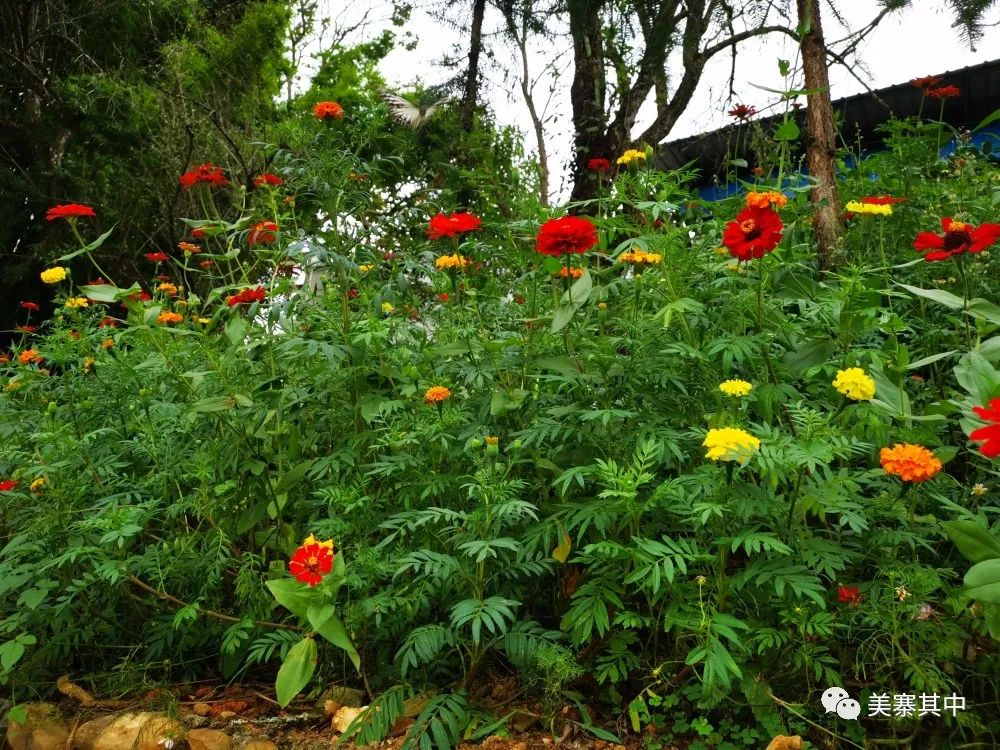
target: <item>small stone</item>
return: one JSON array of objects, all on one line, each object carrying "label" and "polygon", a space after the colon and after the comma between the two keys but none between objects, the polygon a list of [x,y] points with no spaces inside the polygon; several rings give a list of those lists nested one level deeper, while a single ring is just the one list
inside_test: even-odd
[{"label": "small stone", "polygon": [[323,704],[324,713],[328,716],[334,716],[337,712],[343,705],[334,700],[325,700]]},{"label": "small stone", "polygon": [[161,713],[143,712],[130,712],[123,714],[104,717],[88,722],[78,727],[73,738],[73,745],[76,750],[168,750],[183,739],[184,728],[176,721]]},{"label": "small stone", "polygon": [[768,745],[766,750],[802,750],[803,742],[801,736],[785,736],[776,736]]},{"label": "small stone", "polygon": [[186,738],[191,750],[231,750],[232,744],[230,737],[225,733],[219,730],[198,728],[190,730]]},{"label": "small stone", "polygon": [[234,718],[238,715],[235,711],[227,710],[219,712],[218,716],[220,719],[227,720]]},{"label": "small stone", "polygon": [[8,747],[12,750],[63,750],[66,746],[69,736],[69,726],[60,717],[54,705],[45,703],[24,704],[24,722],[22,723],[11,718],[8,724],[6,736]]},{"label": "small stone", "polygon": [[199,716],[208,716],[211,710],[211,705],[201,702],[194,704],[192,711]]},{"label": "small stone", "polygon": [[338,733],[343,733],[354,720],[366,707],[356,708],[345,706],[339,709],[334,715],[331,721],[331,728]]},{"label": "small stone", "polygon": [[265,738],[246,738],[236,744],[235,750],[278,750],[277,745],[273,742]]},{"label": "small stone", "polygon": [[320,698],[320,702],[327,701],[335,701],[342,706],[355,707],[359,707],[363,705],[364,693],[360,690],[342,686],[331,686],[324,691]]},{"label": "small stone", "polygon": [[194,729],[206,727],[211,723],[211,719],[206,716],[198,716],[193,714],[186,717],[185,722],[190,728]]}]

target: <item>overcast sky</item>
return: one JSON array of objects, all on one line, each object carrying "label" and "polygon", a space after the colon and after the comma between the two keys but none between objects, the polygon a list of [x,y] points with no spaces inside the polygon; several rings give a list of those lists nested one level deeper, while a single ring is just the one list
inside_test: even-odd
[{"label": "overcast sky", "polygon": [[[889,16],[858,48],[859,65],[852,71],[872,88],[881,88],[919,76],[943,73],[1000,57],[1000,28],[988,28],[974,52],[963,40],[959,30],[951,28],[951,14],[942,0],[913,0],[914,8]],[[775,89],[783,88],[776,61],[780,58],[796,61],[796,46],[787,36],[777,34],[744,42],[738,49],[735,80],[736,98],[729,99],[730,56],[720,53],[706,68],[697,92],[667,141],[723,126],[730,120],[725,113],[736,101],[752,104],[761,109],[775,101],[775,96],[753,87],[752,83]],[[460,26],[454,29],[434,19],[419,0],[407,28],[417,43],[411,51],[400,45],[379,65],[385,79],[403,90],[418,80],[424,85],[438,85],[452,74],[437,64],[445,54],[466,55],[468,19],[457,10],[450,16]],[[544,102],[551,84],[555,81],[555,91],[548,112],[554,119],[547,124],[546,142],[552,159],[553,190],[560,190],[559,178],[571,153],[568,87],[572,74],[572,46],[567,35],[531,50],[532,75],[544,74],[535,91]],[[500,26],[499,15],[490,9],[484,24],[489,51],[496,62],[512,71],[508,76],[489,60],[483,59],[487,102],[501,123],[517,125],[527,135],[531,124],[513,70],[515,49],[504,45],[495,33]],[[362,32],[368,38],[388,25],[389,2],[371,0],[326,0],[326,15],[339,24],[358,18],[368,9],[373,22]],[[863,0],[848,0],[838,3],[846,28],[824,7],[824,31],[829,44],[866,25],[875,14],[874,3]],[[865,91],[865,85],[840,65],[830,71],[832,95],[834,99]],[[1000,24],[1000,6],[987,16],[987,23]],[[526,146],[534,150],[533,138],[526,138]],[[672,70],[680,70],[679,60],[674,60]],[[635,135],[644,123],[641,115]]]}]

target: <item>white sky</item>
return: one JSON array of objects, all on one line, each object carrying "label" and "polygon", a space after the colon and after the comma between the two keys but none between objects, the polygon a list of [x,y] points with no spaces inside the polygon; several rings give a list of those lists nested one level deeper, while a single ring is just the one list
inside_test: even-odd
[{"label": "white sky", "polygon": [[[942,73],[1000,57],[1000,30],[988,27],[975,52],[964,43],[958,29],[951,28],[951,13],[942,0],[913,0],[913,8],[888,16],[858,48],[858,65],[853,72],[875,90],[919,76]],[[754,104],[759,110],[776,101],[776,96],[752,87],[752,83],[775,89],[784,88],[776,64],[780,57],[796,62],[795,43],[784,34],[775,34],[745,42],[738,49],[735,82],[736,98],[729,100],[730,56],[721,52],[706,67],[698,90],[667,141],[714,129],[730,122],[725,113],[735,102]],[[406,51],[401,43],[380,65],[380,71],[389,83],[403,89],[418,81],[425,85],[437,85],[455,73],[436,64],[448,53],[466,63],[469,10],[456,9],[450,16],[462,28],[452,28],[431,17],[419,0],[407,27],[417,41],[414,49]],[[550,155],[553,190],[563,194],[566,188],[560,177],[571,154],[570,104],[567,90],[572,76],[572,45],[567,35],[531,49],[530,62],[533,77],[542,74],[535,93],[544,102],[550,87],[555,87],[548,113],[552,118],[546,125],[546,142]],[[534,139],[516,75],[514,47],[502,43],[498,35],[487,36],[487,44],[494,61],[484,55],[481,64],[486,77],[484,94],[499,123],[516,125],[526,135],[525,146],[534,152]],[[334,25],[359,18],[370,8],[372,22],[363,32],[364,37],[373,36],[388,25],[389,3],[379,0],[322,0]],[[829,44],[866,25],[877,12],[873,3],[862,0],[842,0],[839,4],[848,30],[835,19],[824,2],[824,31]],[[834,99],[864,91],[864,86],[840,65],[830,69],[832,95]],[[489,7],[483,30],[488,35],[501,27],[499,15]],[[1000,7],[995,7],[985,20],[989,24],[1000,24]],[[641,114],[635,136],[645,122]],[[498,69],[494,62],[506,67],[510,73]],[[680,71],[679,60],[671,69]]]}]

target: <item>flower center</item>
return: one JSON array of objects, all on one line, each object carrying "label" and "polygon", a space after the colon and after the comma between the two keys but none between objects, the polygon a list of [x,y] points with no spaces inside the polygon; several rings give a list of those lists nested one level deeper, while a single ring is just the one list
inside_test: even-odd
[{"label": "flower center", "polygon": [[318,565],[318,559],[315,555],[308,558],[307,563],[307,567],[312,568],[316,568]]},{"label": "flower center", "polygon": [[[944,241],[944,249],[948,251],[959,252],[966,250],[972,243],[971,235],[964,229],[965,225],[957,222],[953,222],[945,236]],[[955,230],[957,225],[962,229]]]},{"label": "flower center", "polygon": [[752,219],[747,219],[739,223],[740,228],[746,236],[746,240],[752,240],[757,238],[760,234],[760,230],[756,223],[756,221]]},{"label": "flower center", "polygon": [[959,232],[967,230],[968,227],[965,223],[957,221],[952,221],[948,227],[948,232]]}]

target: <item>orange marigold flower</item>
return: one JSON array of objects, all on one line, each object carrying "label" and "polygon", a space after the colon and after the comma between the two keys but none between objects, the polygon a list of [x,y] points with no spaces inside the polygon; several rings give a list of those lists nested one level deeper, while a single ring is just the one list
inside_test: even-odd
[{"label": "orange marigold flower", "polygon": [[114,340],[109,338],[102,341],[101,346],[103,349],[108,350],[114,347],[115,343]]},{"label": "orange marigold flower", "polygon": [[272,173],[262,173],[254,178],[253,183],[255,187],[270,186],[280,186],[284,184],[283,179]]},{"label": "orange marigold flower", "polygon": [[904,443],[895,445],[891,448],[883,447],[880,453],[880,463],[887,474],[900,477],[903,481],[916,482],[922,482],[930,479],[942,469],[942,462],[928,449],[919,445]]},{"label": "orange marigold flower", "polygon": [[165,282],[158,285],[157,290],[163,292],[171,297],[176,296],[178,292],[178,288],[174,283]]},{"label": "orange marigold flower", "polygon": [[746,207],[765,209],[773,205],[780,208],[787,204],[788,200],[786,196],[779,192],[775,191],[768,191],[764,192],[749,192],[746,196]]},{"label": "orange marigold flower", "polygon": [[323,121],[328,121],[336,119],[342,119],[344,115],[343,107],[336,102],[319,102],[314,106],[313,111],[314,116]]},{"label": "orange marigold flower", "polygon": [[583,274],[583,269],[581,268],[570,267],[570,268],[562,267],[558,273],[558,276],[562,278],[568,278],[579,279]]},{"label": "orange marigold flower", "polygon": [[0,364],[8,364],[12,361],[10,355],[6,354],[0,354]]},{"label": "orange marigold flower", "polygon": [[248,244],[252,245],[257,244],[266,244],[273,243],[276,239],[276,234],[279,229],[278,225],[272,221],[265,221],[256,224],[250,232],[247,239]]},{"label": "orange marigold flower", "polygon": [[18,358],[21,364],[26,365],[33,363],[41,363],[44,359],[37,350],[30,348],[22,351],[18,356]]},{"label": "orange marigold flower", "polygon": [[196,254],[201,252],[201,248],[199,246],[188,242],[182,241],[178,243],[178,248],[184,252],[190,254]]},{"label": "orange marigold flower", "polygon": [[183,315],[170,311],[161,313],[157,317],[157,322],[164,325],[170,325],[182,322],[183,320]]},{"label": "orange marigold flower", "polygon": [[452,393],[447,387],[441,386],[433,386],[426,391],[424,399],[427,404],[440,404],[450,397]]},{"label": "orange marigold flower", "polygon": [[293,554],[289,562],[289,570],[295,579],[312,587],[318,585],[322,580],[324,576],[332,571],[334,559],[332,539],[320,543],[311,534]]}]

